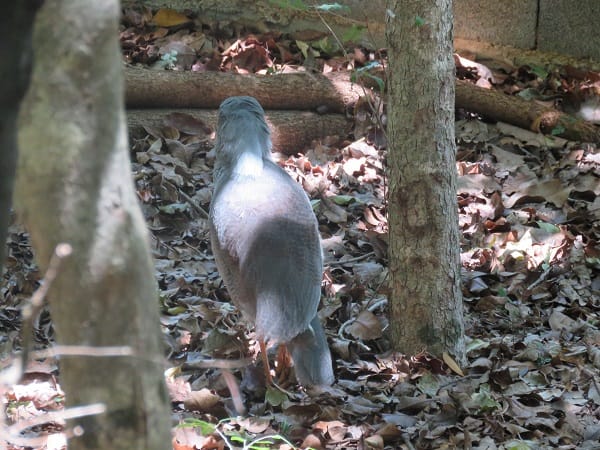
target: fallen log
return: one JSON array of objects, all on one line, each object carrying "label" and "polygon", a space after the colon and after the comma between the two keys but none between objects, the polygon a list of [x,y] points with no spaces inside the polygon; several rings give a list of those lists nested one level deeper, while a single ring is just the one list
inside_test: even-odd
[{"label": "fallen log", "polygon": [[360,96],[364,95],[364,90],[360,85],[350,82],[349,74],[345,72],[336,72],[326,75],[303,72],[268,75],[245,75],[217,72],[161,71],[132,67],[127,67],[125,71],[126,79],[126,104],[128,108],[194,108],[217,109],[222,101],[229,96],[244,95],[251,95],[259,101],[265,110],[275,109],[306,110],[341,113],[354,105]]},{"label": "fallen log", "polygon": [[[335,72],[328,74],[314,74],[303,72],[264,76],[258,75],[239,75],[230,73],[158,71],[136,68],[126,68],[126,102],[128,108],[196,108],[217,109],[222,100],[232,95],[250,95],[256,97],[266,110],[302,110],[339,113],[353,109],[359,98],[370,90],[350,81],[350,72]],[[570,140],[592,142],[600,142],[600,131],[598,127],[575,117],[524,99],[493,90],[481,88],[467,82],[456,81],[456,106],[492,119],[509,123],[533,131],[556,135]],[[316,116],[306,131],[312,130],[310,140],[316,137],[318,122],[325,116]],[[297,132],[289,139],[280,138],[282,143],[289,144],[300,139]],[[322,125],[329,132],[342,123],[336,120],[337,125]]]},{"label": "fallen log", "polygon": [[563,113],[555,109],[544,106],[534,101],[528,101],[516,96],[510,96],[492,89],[485,89],[460,80],[456,84],[456,106],[487,117],[496,121],[502,121],[529,130],[546,134],[552,134],[569,140],[600,143],[600,127],[571,115]]},{"label": "fallen log", "polygon": [[[273,150],[288,154],[293,154],[304,150],[310,146],[314,140],[318,140],[328,136],[339,136],[343,138],[348,134],[350,125],[348,120],[343,114],[327,114],[321,115],[308,111],[267,111],[266,117],[272,132]],[[160,128],[164,123],[165,117],[174,112],[188,114],[202,121],[212,130],[216,130],[217,111],[213,110],[193,109],[138,109],[134,110],[127,110],[127,118],[130,137],[144,137],[147,133],[143,127]]]}]

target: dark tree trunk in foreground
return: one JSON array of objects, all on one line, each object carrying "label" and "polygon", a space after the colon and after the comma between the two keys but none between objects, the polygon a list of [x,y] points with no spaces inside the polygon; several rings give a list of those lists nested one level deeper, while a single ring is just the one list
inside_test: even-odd
[{"label": "dark tree trunk in foreground", "polygon": [[408,354],[426,350],[438,356],[447,352],[460,362],[464,361],[464,332],[460,283],[459,239],[457,209],[454,128],[454,64],[452,56],[452,25],[451,0],[388,1],[387,35],[389,56],[389,81],[388,128],[390,183],[389,189],[390,267],[392,288],[391,309],[391,325],[392,339],[396,349]]},{"label": "dark tree trunk in foreground", "polygon": [[43,0],[23,0],[19,2],[3,2],[0,6],[0,69],[0,130],[0,273],[1,275],[5,257],[7,228],[9,221],[9,211],[11,206],[17,154],[17,118],[20,104],[29,83],[32,57],[31,38],[33,24],[36,12]]},{"label": "dark tree trunk in foreground", "polygon": [[[85,434],[69,440],[69,449],[170,449],[170,411],[163,376],[163,348],[159,323],[158,300],[145,223],[135,195],[129,158],[124,113],[122,65],[118,40],[119,5],[117,0],[47,0],[38,15],[34,32],[34,67],[31,87],[23,105],[19,126],[20,153],[16,187],[16,205],[30,233],[38,263],[45,270],[55,246],[62,241],[71,244],[74,253],[64,263],[49,292],[49,301],[58,344],[90,346],[89,356],[63,356],[60,361],[60,381],[66,393],[66,407],[103,402],[108,410],[103,414],[75,419],[69,425],[80,425]],[[131,346],[133,356],[93,356],[93,347]]]}]

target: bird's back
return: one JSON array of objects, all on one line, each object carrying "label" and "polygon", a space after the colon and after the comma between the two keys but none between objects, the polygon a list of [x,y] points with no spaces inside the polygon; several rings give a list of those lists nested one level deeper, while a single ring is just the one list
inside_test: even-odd
[{"label": "bird's back", "polygon": [[213,228],[213,250],[219,270],[227,286],[232,299],[248,319],[255,323],[257,334],[267,340],[288,341],[306,329],[316,313],[319,301],[322,270],[322,258],[317,223],[307,196],[285,171],[270,160],[264,160],[261,168],[256,166],[253,173],[240,174],[234,170],[224,172],[215,190],[211,208],[211,224]]}]

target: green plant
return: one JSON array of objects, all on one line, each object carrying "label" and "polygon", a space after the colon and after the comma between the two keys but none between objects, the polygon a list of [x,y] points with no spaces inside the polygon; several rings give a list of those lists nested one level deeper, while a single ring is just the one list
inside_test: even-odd
[{"label": "green plant", "polygon": [[419,27],[425,25],[426,21],[421,17],[417,15],[416,17],[415,15],[415,25]]},{"label": "green plant", "polygon": [[372,61],[364,66],[354,70],[351,75],[351,82],[358,82],[362,79],[369,78],[373,80],[377,83],[379,90],[380,94],[383,94],[385,90],[385,83],[382,78],[377,76],[370,73],[371,69],[383,67],[378,61]]},{"label": "green plant", "polygon": [[[228,449],[233,450],[238,448],[233,443],[241,444],[243,450],[268,450],[277,440],[288,445],[293,449],[297,449],[290,441],[281,434],[276,434],[254,438],[243,430],[236,430],[232,429],[226,430],[222,429],[224,425],[232,421],[231,418],[221,420],[216,425],[196,418],[188,418],[178,425],[179,428],[198,428],[202,436],[206,436],[212,434],[218,434],[224,442]],[[287,429],[289,432],[289,424],[283,423],[281,427],[283,434]]]}]

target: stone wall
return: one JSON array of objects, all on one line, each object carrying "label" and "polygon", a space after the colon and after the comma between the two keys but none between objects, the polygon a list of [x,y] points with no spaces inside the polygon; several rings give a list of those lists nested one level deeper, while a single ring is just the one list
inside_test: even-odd
[{"label": "stone wall", "polygon": [[527,49],[536,49],[547,52],[554,52],[584,58],[590,58],[600,61],[600,0],[510,0],[495,1],[487,0],[454,0],[455,16],[455,36],[467,39],[475,40]]}]

